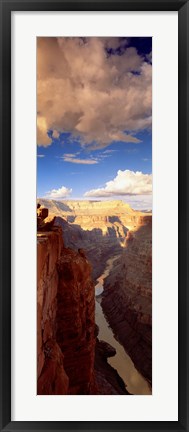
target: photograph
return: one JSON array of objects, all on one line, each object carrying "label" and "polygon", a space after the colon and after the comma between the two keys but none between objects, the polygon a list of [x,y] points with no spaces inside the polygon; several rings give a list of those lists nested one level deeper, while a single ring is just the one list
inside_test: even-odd
[{"label": "photograph", "polygon": [[37,191],[36,195],[37,243],[37,373],[36,377],[37,395],[152,395],[152,229],[152,68],[153,62],[152,37],[133,37],[127,35],[123,37],[36,37],[37,57],[36,79],[37,91],[36,121],[37,125]]},{"label": "photograph", "polygon": [[99,1],[51,0],[14,1],[0,0],[1,31],[0,40],[0,85],[2,90],[0,109],[1,136],[0,145],[1,199],[0,222],[1,242],[0,255],[1,337],[0,432],[79,431],[189,432],[188,412],[189,400],[189,363],[188,359],[189,305],[188,287],[189,211],[188,199],[189,181],[188,120],[189,90],[189,0],[150,1],[136,0]]}]

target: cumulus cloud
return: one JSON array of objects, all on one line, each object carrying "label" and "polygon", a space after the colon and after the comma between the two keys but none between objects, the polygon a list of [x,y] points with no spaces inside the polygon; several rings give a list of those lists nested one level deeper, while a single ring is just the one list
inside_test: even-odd
[{"label": "cumulus cloud", "polygon": [[66,186],[63,186],[58,189],[53,189],[47,192],[45,196],[45,198],[54,199],[60,199],[64,198],[68,196],[72,193],[72,189],[70,188],[71,189],[64,187]]},{"label": "cumulus cloud", "polygon": [[136,195],[146,195],[151,194],[152,190],[152,175],[146,174],[141,173],[143,172],[136,171],[136,172],[128,170],[123,171],[118,169],[117,176],[112,180],[107,182],[104,188],[100,188],[91,190],[86,192],[83,196],[90,197],[110,197],[115,196]]},{"label": "cumulus cloud", "polygon": [[[100,38],[96,37],[86,38],[48,38],[38,37],[37,70],[38,75],[37,88],[38,122],[37,120],[38,132],[37,139],[38,145],[47,146],[51,144],[52,140],[48,135],[49,130],[53,131],[52,137],[57,138],[61,132],[71,132],[74,138],[79,140],[82,146],[96,149],[106,147],[113,141],[131,142],[136,143],[140,142],[135,136],[138,130],[142,130],[151,126],[151,64],[145,61],[143,57],[138,54],[134,47],[126,47],[121,51],[122,55],[116,55],[116,50],[123,42],[118,38]],[[112,48],[114,55],[107,55],[107,49]],[[126,39],[124,39],[124,45],[126,45]]]}]

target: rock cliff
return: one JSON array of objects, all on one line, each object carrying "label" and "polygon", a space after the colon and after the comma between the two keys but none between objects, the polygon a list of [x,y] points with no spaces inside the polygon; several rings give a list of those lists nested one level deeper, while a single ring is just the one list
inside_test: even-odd
[{"label": "rock cliff", "polygon": [[139,371],[151,382],[152,378],[152,219],[150,215],[143,217],[139,217],[138,224],[134,230],[128,232],[125,241],[125,245],[121,258],[114,262],[114,268],[105,280],[104,291],[101,304],[109,322],[117,338],[122,344],[131,357]]},{"label": "rock cliff", "polygon": [[95,344],[96,339],[95,334],[95,326],[94,313],[95,309],[94,300],[94,286],[91,279],[91,269],[89,264],[84,256],[69,249],[63,247],[62,232],[61,228],[53,227],[51,231],[43,232],[38,232],[38,271],[37,300],[38,322],[38,394],[88,394],[94,391],[94,366]]},{"label": "rock cliff", "polygon": [[63,244],[61,228],[54,228],[54,231],[38,232],[37,239],[37,366],[38,388],[38,394],[67,394],[69,385],[69,379],[65,371],[63,362],[64,358],[63,354],[56,340],[56,325],[57,303],[57,290],[59,278],[57,268],[57,262],[61,255]]},{"label": "rock cliff", "polygon": [[87,260],[83,254],[77,253],[70,249],[65,248],[58,262],[58,269],[59,279],[57,297],[57,326],[56,339],[64,355],[64,364],[65,370],[69,378],[69,394],[89,394],[94,392],[94,366],[95,344],[96,340],[95,335],[95,310],[94,285],[91,279],[91,268]]},{"label": "rock cliff", "polygon": [[[108,235],[102,235],[101,229],[94,228],[93,230],[85,230],[75,223],[71,224],[61,217],[56,217],[56,224],[62,226],[64,243],[66,247],[70,247],[74,250],[79,250],[77,249],[82,248],[85,250],[87,258],[92,264],[92,274],[94,282],[98,278],[103,271],[106,262],[112,255],[121,253],[121,249],[120,243],[117,237],[112,233]],[[123,240],[123,242],[125,238],[125,234]],[[124,230],[127,232],[127,229]]]},{"label": "rock cliff", "polygon": [[140,217],[145,217],[145,213],[135,211],[127,204],[120,200],[112,201],[61,201],[40,199],[40,203],[49,209],[51,217],[56,216],[56,223],[63,227],[63,233],[64,243],[66,247],[70,247],[76,250],[81,247],[86,250],[87,257],[92,264],[93,278],[95,281],[100,275],[104,269],[105,262],[113,255],[117,255],[121,252],[124,245],[125,238],[128,230],[135,229],[140,222]]},{"label": "rock cliff", "polygon": [[48,218],[44,219],[42,213],[47,216],[46,212],[38,211],[38,222],[37,245],[37,391],[38,395],[97,394],[128,394],[122,381],[117,373],[107,362],[107,358],[115,354],[110,347],[104,346],[97,338],[97,331],[95,325],[95,304],[94,285],[91,278],[91,267],[82,248],[77,251],[64,247],[61,227],[54,225],[54,219]]}]

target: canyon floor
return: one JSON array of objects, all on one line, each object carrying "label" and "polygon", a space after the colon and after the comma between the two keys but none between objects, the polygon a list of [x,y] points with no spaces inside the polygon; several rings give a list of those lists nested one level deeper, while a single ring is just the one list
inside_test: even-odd
[{"label": "canyon floor", "polygon": [[[150,394],[152,379],[152,214],[133,210],[130,206],[121,201],[59,201],[39,199],[41,209],[48,208],[48,215],[44,220],[44,228],[38,231],[38,394],[83,394]],[[117,344],[121,347],[132,363],[125,364],[125,368],[132,369],[131,392],[113,361],[116,356],[116,348],[100,337],[101,331],[95,324],[95,292],[94,287],[98,285],[99,279],[106,270],[109,259],[113,259],[112,265],[103,278],[102,288],[96,299],[96,309],[100,305],[105,320],[112,332]],[[48,344],[53,345],[52,356],[48,357]],[[75,371],[76,360],[80,370],[79,377]],[[57,381],[60,374],[62,385]],[[51,379],[52,369],[55,377]],[[48,381],[49,387],[45,387]]]}]

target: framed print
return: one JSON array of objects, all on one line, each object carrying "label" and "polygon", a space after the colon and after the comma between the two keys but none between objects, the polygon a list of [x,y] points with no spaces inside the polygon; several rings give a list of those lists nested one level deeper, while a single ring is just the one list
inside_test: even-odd
[{"label": "framed print", "polygon": [[1,173],[1,275],[1,381],[1,430],[188,430],[188,313],[187,277],[188,219],[187,175],[188,161],[188,1],[166,1],[71,2],[57,1],[9,2],[1,0],[1,7]]}]

